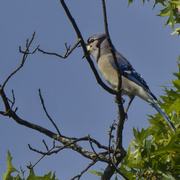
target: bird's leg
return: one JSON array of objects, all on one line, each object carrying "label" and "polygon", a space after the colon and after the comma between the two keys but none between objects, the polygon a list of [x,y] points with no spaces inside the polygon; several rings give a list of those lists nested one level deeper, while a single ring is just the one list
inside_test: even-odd
[{"label": "bird's leg", "polygon": [[125,114],[125,122],[128,118],[127,112],[134,98],[135,97],[132,97],[129,102],[124,112]]},{"label": "bird's leg", "polygon": [[[131,97],[129,102],[124,112],[125,114],[125,120],[127,120],[128,119],[127,112],[131,104],[134,99],[134,97]],[[125,99],[122,98],[122,102],[125,103]],[[115,95],[115,101],[117,104],[117,100]],[[120,116],[119,111],[118,113],[118,119]]]},{"label": "bird's leg", "polygon": [[134,98],[135,97],[132,97],[129,102],[125,110],[126,115],[127,113],[127,112]]}]

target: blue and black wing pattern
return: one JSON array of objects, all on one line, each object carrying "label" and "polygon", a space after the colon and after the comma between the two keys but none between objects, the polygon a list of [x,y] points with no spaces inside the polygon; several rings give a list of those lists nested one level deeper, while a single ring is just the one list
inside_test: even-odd
[{"label": "blue and black wing pattern", "polygon": [[[143,78],[138,72],[134,70],[130,63],[127,60],[127,63],[123,63],[126,61],[122,61],[122,63],[118,61],[118,63],[121,75],[122,75],[132,81],[144,88],[147,92],[151,94],[154,99],[157,100],[157,99],[151,92],[149,88],[149,87],[146,82]],[[112,66],[116,69],[117,69],[113,59],[110,59],[110,62]]]}]

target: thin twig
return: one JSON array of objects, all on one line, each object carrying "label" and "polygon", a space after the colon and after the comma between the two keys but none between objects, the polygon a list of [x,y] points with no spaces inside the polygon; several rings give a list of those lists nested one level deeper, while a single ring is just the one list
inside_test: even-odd
[{"label": "thin twig", "polygon": [[[34,168],[34,166],[38,164],[46,155],[50,155],[49,154],[55,147],[55,141],[53,141],[53,146],[50,150],[45,153],[42,154],[44,155],[40,156],[42,157],[38,159],[33,165],[29,166],[26,167],[30,169]],[[35,152],[41,153],[43,153],[35,149],[31,148],[31,147],[28,143],[28,145],[30,149],[31,150]]]},{"label": "thin twig", "polygon": [[[90,137],[88,139],[88,136],[86,136],[80,139],[84,139],[82,140],[86,141],[89,139],[90,139],[90,141],[94,143],[95,145],[96,143],[96,146],[100,149],[108,150],[108,147],[100,144],[98,141]],[[79,138],[69,138],[72,140],[76,140]]]},{"label": "thin twig", "polygon": [[32,151],[36,152],[36,153],[44,155],[46,153],[44,152],[43,152],[34,148],[33,149],[29,143],[28,145],[29,149]]},{"label": "thin twig", "polygon": [[[14,111],[12,110],[15,103],[15,100],[14,91],[12,90],[13,101],[12,101],[8,98],[7,98],[3,92],[4,92],[3,89],[0,89],[1,92],[2,90],[1,96],[3,100],[4,104],[7,104],[5,105],[6,111],[2,113],[4,114],[2,115],[6,116],[10,114],[10,111],[16,112],[18,108],[16,107]],[[11,104],[11,107],[8,102],[8,100]],[[3,98],[4,95],[5,98]]]},{"label": "thin twig", "polygon": [[30,47],[33,41],[35,36],[35,32],[34,32],[31,39],[29,43],[28,44],[28,40],[27,38],[26,45],[26,50],[25,51],[21,51],[19,52],[23,53],[23,57],[21,63],[18,68],[11,73],[6,79],[2,85],[3,86],[1,86],[3,90],[5,86],[9,79],[17,72],[22,68],[28,56],[28,54],[32,54],[36,52],[34,51],[36,51],[38,47],[34,48],[36,49],[30,53],[29,50]]},{"label": "thin twig", "polygon": [[78,48],[78,46],[80,42],[79,38],[78,40],[72,48],[71,49],[69,45],[68,47],[66,42],[65,45],[66,49],[66,53],[63,55],[58,54],[54,52],[47,52],[39,48],[38,47],[38,51],[42,52],[43,54],[54,55],[64,59],[68,57],[73,51],[77,46]]},{"label": "thin twig", "polygon": [[[23,66],[28,56],[29,49],[33,41],[35,36],[35,31],[32,35],[30,42],[29,41],[27,38],[26,43],[26,49],[23,53],[23,57],[22,58],[21,63],[18,67],[18,68],[13,71],[5,80],[2,85],[1,87],[0,85],[0,95],[3,101],[6,111],[6,112],[3,113],[4,116],[9,115],[9,117],[11,116],[10,113],[12,105],[10,108],[9,101],[9,100],[4,92],[4,88],[7,83],[12,76],[20,70]],[[12,111],[13,113],[16,112],[17,108],[16,108],[14,112]],[[34,50],[33,52],[35,52]]]},{"label": "thin twig", "polygon": [[13,89],[12,91],[13,101],[8,100],[11,102],[11,106],[10,109],[12,109],[15,103],[15,97]]},{"label": "thin twig", "polygon": [[43,107],[43,109],[46,115],[53,125],[58,133],[60,137],[62,136],[58,128],[48,113],[45,106],[44,101],[42,97],[41,91],[39,88],[39,98],[40,96],[41,103]]},{"label": "thin twig", "polygon": [[110,130],[108,131],[109,137],[108,149],[109,159],[111,159],[111,144],[112,138],[115,136],[112,135],[112,131],[115,130],[115,126],[114,128],[115,124],[115,119],[110,127]]},{"label": "thin twig", "polygon": [[77,177],[77,180],[79,180],[83,174],[87,171],[88,171],[88,169],[94,165],[97,161],[98,160],[93,160],[87,167],[76,176],[75,176],[70,180],[75,180]]},{"label": "thin twig", "polygon": [[45,146],[47,151],[49,151],[49,149],[44,139],[42,141]]},{"label": "thin twig", "polygon": [[100,160],[100,158],[98,154],[96,152],[92,144],[92,142],[90,138],[90,135],[88,135],[89,143],[91,148],[96,156],[97,157],[95,158]]},{"label": "thin twig", "polygon": [[23,54],[34,54],[38,49],[40,45],[39,45],[31,52],[25,51],[27,50],[23,51],[21,50],[21,46],[19,46],[19,52]]}]

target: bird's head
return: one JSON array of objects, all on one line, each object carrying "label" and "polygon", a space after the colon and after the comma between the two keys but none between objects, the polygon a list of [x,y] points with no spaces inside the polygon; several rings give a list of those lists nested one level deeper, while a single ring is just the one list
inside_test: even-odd
[{"label": "bird's head", "polygon": [[100,33],[96,34],[92,36],[88,39],[86,43],[88,52],[94,57],[97,62],[100,55],[100,49],[101,49],[100,47],[102,43],[106,38],[106,35],[103,33]]}]

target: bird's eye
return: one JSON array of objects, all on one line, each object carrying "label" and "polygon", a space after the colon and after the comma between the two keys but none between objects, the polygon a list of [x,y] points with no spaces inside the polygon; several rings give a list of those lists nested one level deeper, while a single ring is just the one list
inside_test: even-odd
[{"label": "bird's eye", "polygon": [[88,44],[92,43],[96,40],[98,39],[93,38],[89,38],[87,41]]},{"label": "bird's eye", "polygon": [[91,39],[90,41],[91,43],[95,41],[95,39]]},{"label": "bird's eye", "polygon": [[95,40],[96,39],[89,39],[89,43],[93,43]]}]

